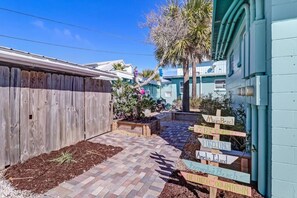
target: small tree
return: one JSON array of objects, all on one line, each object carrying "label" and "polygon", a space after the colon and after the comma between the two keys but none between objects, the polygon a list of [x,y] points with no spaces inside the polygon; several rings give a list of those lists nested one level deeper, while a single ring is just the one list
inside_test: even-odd
[{"label": "small tree", "polygon": [[125,65],[121,63],[117,63],[113,64],[114,71],[115,70],[120,71],[124,71],[125,67]]}]

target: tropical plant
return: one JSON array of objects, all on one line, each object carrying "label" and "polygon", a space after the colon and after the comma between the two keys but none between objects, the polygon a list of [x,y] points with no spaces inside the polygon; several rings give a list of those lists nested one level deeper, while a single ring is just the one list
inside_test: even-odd
[{"label": "tropical plant", "polygon": [[197,75],[196,66],[201,62],[204,57],[210,57],[211,39],[210,41],[211,35],[211,26],[212,10],[212,6],[211,1],[207,0],[187,0],[184,7],[184,15],[188,23],[188,27],[189,29],[188,34],[188,38],[190,42],[191,46],[190,54],[192,66],[192,97],[195,98],[197,97],[196,89],[197,81]]},{"label": "tropical plant", "polygon": [[144,113],[145,109],[149,109],[153,112],[156,106],[156,102],[153,99],[148,96],[147,96],[140,90],[133,87],[127,82],[126,82],[119,79],[117,81],[113,82],[113,93],[114,111],[114,115],[116,119],[120,119],[139,120],[145,117]]},{"label": "tropical plant", "polygon": [[[202,60],[202,58],[208,54],[210,46],[210,27],[211,3],[207,0],[189,0],[182,4],[177,0],[172,0],[168,2],[166,6],[160,7],[159,12],[152,12],[147,15],[147,20],[145,26],[150,29],[149,39],[156,47],[156,57],[159,63],[154,70],[154,75],[158,72],[158,67],[168,65],[172,66],[181,65],[183,68],[184,83],[183,96],[183,111],[189,111],[189,65],[191,64],[195,66],[194,70],[195,86],[194,97],[196,97],[196,71],[195,71],[197,62]],[[148,83],[153,77],[153,76],[146,81],[138,86],[142,86]]]},{"label": "tropical plant", "polygon": [[140,75],[141,76],[144,78],[148,78],[152,76],[153,74],[154,76],[153,80],[158,81],[160,81],[160,77],[159,74],[154,75],[154,70],[149,69],[145,69],[145,71],[144,69]]},{"label": "tropical plant", "polygon": [[193,109],[199,109],[200,107],[200,103],[201,105],[202,99],[201,98],[193,97],[190,99],[190,107]]},{"label": "tropical plant", "polygon": [[125,69],[125,65],[121,63],[117,63],[113,64],[114,71],[115,70],[120,71],[123,71]]},{"label": "tropical plant", "polygon": [[68,152],[68,151],[66,152],[62,152],[61,155],[54,159],[50,160],[51,162],[55,162],[60,164],[61,166],[61,164],[75,162],[75,163],[78,162],[73,159],[73,154]]}]

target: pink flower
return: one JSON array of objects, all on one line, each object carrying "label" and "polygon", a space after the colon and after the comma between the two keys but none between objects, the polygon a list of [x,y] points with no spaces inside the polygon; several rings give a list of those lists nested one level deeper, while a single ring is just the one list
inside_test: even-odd
[{"label": "pink flower", "polygon": [[145,94],[145,90],[143,89],[141,89],[140,92],[141,95],[144,95]]}]

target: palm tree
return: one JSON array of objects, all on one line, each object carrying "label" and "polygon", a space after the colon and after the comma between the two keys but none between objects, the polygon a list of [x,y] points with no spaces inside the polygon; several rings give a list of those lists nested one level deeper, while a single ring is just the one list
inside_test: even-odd
[{"label": "palm tree", "polygon": [[120,71],[124,71],[125,67],[125,65],[121,63],[117,63],[113,64],[114,71],[115,70]]},{"label": "palm tree", "polygon": [[140,75],[141,76],[144,78],[148,78],[154,75],[153,80],[158,81],[160,81],[160,77],[159,74],[156,74],[155,76],[154,74],[154,70],[149,69],[145,69],[145,71],[144,69]]},{"label": "palm tree", "polygon": [[211,39],[211,24],[212,8],[211,1],[207,0],[187,0],[184,9],[184,13],[185,17],[188,22],[189,26],[189,30],[188,35],[190,40],[191,46],[191,52],[192,74],[192,97],[195,98],[197,97],[196,89],[197,81],[197,73],[196,68],[197,64],[201,63],[202,59],[205,57],[209,57],[211,44],[210,37]]}]

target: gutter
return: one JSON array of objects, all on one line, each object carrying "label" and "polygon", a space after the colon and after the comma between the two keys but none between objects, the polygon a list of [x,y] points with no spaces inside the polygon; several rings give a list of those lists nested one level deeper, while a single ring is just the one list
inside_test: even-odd
[{"label": "gutter", "polygon": [[104,76],[112,78],[116,78],[117,76],[115,74],[98,70],[91,69],[82,67],[83,66],[78,65],[51,60],[48,58],[42,56],[38,57],[34,56],[28,56],[26,53],[22,52],[21,53],[17,51],[16,52],[12,51],[0,50],[0,60],[1,62],[10,63],[22,66],[27,66],[36,68],[45,69],[51,71],[56,71],[68,73],[87,77],[95,77]]}]

